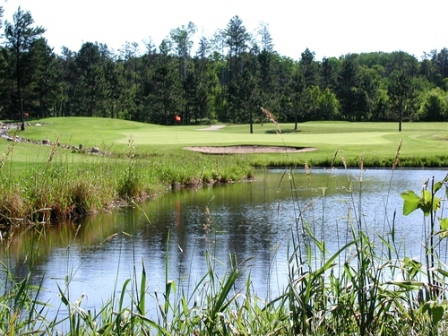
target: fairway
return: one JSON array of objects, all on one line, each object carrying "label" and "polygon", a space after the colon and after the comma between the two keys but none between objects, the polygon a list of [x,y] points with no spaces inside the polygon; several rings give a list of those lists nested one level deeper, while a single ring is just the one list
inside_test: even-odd
[{"label": "fairway", "polygon": [[[342,151],[347,158],[361,157],[393,157],[400,142],[402,142],[401,154],[413,158],[425,157],[434,160],[448,155],[448,123],[403,123],[403,132],[398,132],[398,123],[390,123],[311,122],[300,123],[297,131],[293,130],[293,124],[253,124],[253,133],[251,135],[249,125],[220,125],[209,130],[207,126],[202,125],[188,126],[163,126],[106,118],[67,117],[69,118],[51,118],[34,121],[41,126],[28,126],[26,131],[17,133],[20,137],[36,140],[48,139],[53,142],[57,140],[62,144],[81,145],[88,149],[94,146],[108,149],[114,152],[125,152],[131,143],[139,153],[148,153],[187,152],[183,148],[189,146],[233,146],[238,145],[281,146],[307,148],[312,147],[317,149],[313,152],[303,153],[289,153],[287,157],[274,154],[268,157],[259,153],[247,154],[255,161],[289,162],[318,161],[327,160],[333,156],[336,151]],[[0,150],[6,152],[7,142],[1,141]],[[34,151],[39,151],[42,146],[35,146]],[[28,146],[20,144],[25,149],[29,152]]]}]

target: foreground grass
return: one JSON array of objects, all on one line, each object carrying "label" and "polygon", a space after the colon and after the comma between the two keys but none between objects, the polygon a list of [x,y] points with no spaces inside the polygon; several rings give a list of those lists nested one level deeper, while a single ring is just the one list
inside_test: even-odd
[{"label": "foreground grass", "polygon": [[[443,181],[429,181],[422,191],[402,193],[406,213],[421,211],[430,220],[423,223],[422,246],[426,253],[426,260],[417,260],[399,256],[401,247],[396,240],[393,219],[389,224],[391,233],[373,241],[365,233],[369,225],[360,213],[347,222],[348,238],[334,254],[329,255],[324,242],[317,239],[313,233],[313,229],[302,215],[307,205],[296,199],[297,222],[292,223],[288,257],[288,284],[278,296],[270,300],[259,298],[253,291],[249,275],[240,286],[237,281],[247,266],[247,261],[239,262],[231,255],[231,267],[223,276],[218,270],[219,265],[210,254],[206,253],[207,271],[188,293],[178,289],[178,283],[171,281],[168,272],[170,259],[167,251],[166,260],[165,287],[158,292],[150,292],[144,264],[140,274],[135,274],[120,287],[114,288],[110,298],[96,310],[84,310],[83,297],[70,299],[70,275],[66,276],[65,287],[59,287],[60,305],[57,316],[47,317],[49,307],[38,299],[41,286],[31,287],[29,276],[19,281],[10,276],[6,267],[0,271],[6,275],[0,298],[0,329],[3,334],[126,335],[393,335],[446,335],[448,331],[446,290],[448,286],[446,264],[440,256],[446,253],[446,231],[448,227],[444,214],[445,204],[442,199],[447,192],[448,175]],[[354,206],[362,208],[362,177],[352,194]],[[288,178],[293,196],[294,174],[289,171]],[[155,314],[149,315],[149,306],[157,307]]]}]

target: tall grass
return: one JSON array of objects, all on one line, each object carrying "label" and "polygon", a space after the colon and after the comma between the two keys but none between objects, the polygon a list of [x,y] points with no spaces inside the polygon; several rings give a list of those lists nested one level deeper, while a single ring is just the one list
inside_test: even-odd
[{"label": "tall grass", "polygon": [[[448,176],[441,181],[432,184],[431,191],[423,190],[421,197],[413,193],[412,202],[409,198],[410,192],[404,193],[405,202],[404,214],[411,213],[405,208],[410,207],[414,210],[419,208],[430,217],[430,223],[424,223],[425,230],[423,240],[425,256],[423,261],[414,260],[402,255],[397,247],[394,227],[395,223],[391,223],[389,235],[384,236],[372,235],[362,216],[363,199],[362,194],[362,176],[363,166],[361,157],[360,164],[360,174],[356,185],[357,194],[351,192],[353,215],[348,214],[347,227],[350,233],[345,245],[329,257],[325,247],[325,240],[318,239],[304,216],[306,208],[297,203],[297,224],[291,238],[289,288],[285,294],[288,298],[292,317],[292,329],[294,334],[307,335],[384,335],[397,334],[401,335],[442,334],[447,333],[447,325],[443,319],[447,305],[445,292],[447,287],[445,259],[441,259],[435,248],[447,247],[443,237],[448,224],[442,215],[436,216],[435,212],[442,208],[441,201],[435,194],[444,186],[447,195]],[[406,199],[414,204],[406,206]],[[316,257],[320,262],[316,263]]]},{"label": "tall grass", "polygon": [[42,282],[36,286],[32,286],[30,282],[31,274],[23,279],[16,279],[11,275],[7,266],[0,263],[0,272],[2,281],[1,285],[0,300],[0,332],[5,335],[18,335],[31,330],[34,332],[43,334],[53,327],[51,322],[46,319],[46,314],[48,307],[46,303],[40,302],[38,298],[41,289]]},{"label": "tall grass", "polygon": [[126,203],[133,199],[139,200],[153,197],[176,186],[218,183],[226,183],[252,177],[253,169],[245,160],[238,157],[219,158],[201,155],[197,153],[178,155],[139,156],[134,147],[131,137],[124,157],[115,157],[75,153],[59,148],[57,141],[50,147],[47,156],[31,158],[30,162],[20,167],[15,163],[13,155],[17,145],[13,142],[0,160],[0,225],[31,224],[38,222],[48,223],[61,218],[73,218],[96,212],[108,207]]}]

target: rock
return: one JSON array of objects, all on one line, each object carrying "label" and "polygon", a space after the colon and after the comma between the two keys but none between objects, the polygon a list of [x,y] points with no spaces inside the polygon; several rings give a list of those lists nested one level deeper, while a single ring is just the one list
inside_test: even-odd
[{"label": "rock", "polygon": [[47,139],[43,139],[42,142],[43,145],[51,145],[51,141]]},{"label": "rock", "polygon": [[93,147],[91,150],[91,153],[99,153],[100,151],[101,150],[97,147]]}]

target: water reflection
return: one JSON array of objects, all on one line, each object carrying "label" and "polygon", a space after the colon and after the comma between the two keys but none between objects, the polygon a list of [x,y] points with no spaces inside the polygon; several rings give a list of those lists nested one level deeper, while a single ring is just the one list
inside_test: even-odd
[{"label": "water reflection", "polygon": [[17,277],[25,277],[31,269],[36,285],[44,277],[44,289],[41,300],[59,303],[57,285],[69,289],[69,299],[76,300],[83,294],[87,294],[87,308],[98,307],[115,292],[119,292],[124,280],[139,276],[144,263],[147,273],[149,291],[164,289],[165,277],[174,280],[188,293],[207,271],[205,257],[207,250],[212,256],[218,273],[222,274],[230,265],[231,255],[234,262],[244,264],[243,274],[250,274],[256,292],[263,298],[285,286],[288,267],[287,251],[292,232],[306,224],[317,239],[324,240],[330,253],[335,252],[351,239],[351,224],[361,225],[364,231],[379,242],[378,235],[386,237],[394,227],[400,252],[411,257],[423,258],[422,243],[424,219],[417,213],[407,217],[401,216],[402,202],[399,193],[408,190],[420,190],[422,182],[434,175],[439,180],[446,176],[446,171],[400,170],[393,172],[389,170],[317,170],[309,174],[299,171],[292,173],[273,169],[267,174],[261,171],[259,181],[214,187],[204,187],[198,190],[181,190],[131,209],[122,209],[88,218],[78,223],[36,228],[26,228],[15,233],[9,244],[4,243],[0,252],[0,259],[6,263]]}]

